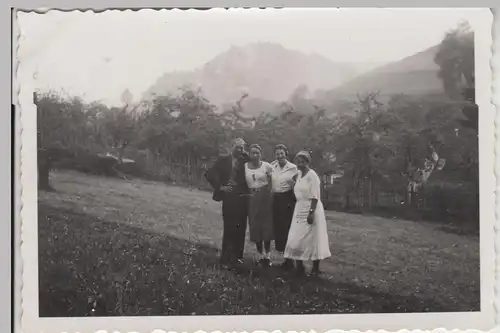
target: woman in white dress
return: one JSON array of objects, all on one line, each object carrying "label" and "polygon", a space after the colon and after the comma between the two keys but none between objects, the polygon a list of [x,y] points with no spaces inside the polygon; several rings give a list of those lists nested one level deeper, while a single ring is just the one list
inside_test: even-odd
[{"label": "woman in white dress", "polygon": [[258,262],[263,266],[271,266],[271,242],[274,238],[272,219],[272,207],[271,178],[272,168],[270,163],[261,160],[262,154],[262,150],[260,146],[256,144],[251,144],[249,153],[250,161],[245,164],[245,178],[250,191],[249,205],[248,208],[249,214],[250,240],[255,243],[259,255]]},{"label": "woman in white dress", "polygon": [[294,192],[297,201],[295,207],[293,218],[284,254],[285,258],[296,260],[297,273],[302,274],[306,273],[303,261],[308,260],[313,260],[313,265],[312,274],[320,274],[319,264],[321,260],[331,257],[325,213],[320,197],[320,180],[315,171],[309,168],[309,164],[311,160],[310,154],[305,151],[301,151],[296,156],[295,161],[299,171],[294,188]]}]

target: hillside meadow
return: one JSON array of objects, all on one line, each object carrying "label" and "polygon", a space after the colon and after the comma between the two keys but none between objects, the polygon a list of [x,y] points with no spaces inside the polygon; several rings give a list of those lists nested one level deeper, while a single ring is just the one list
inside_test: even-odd
[{"label": "hillside meadow", "polygon": [[[247,242],[245,267],[234,273],[218,269],[218,257],[222,228],[219,204],[211,200],[209,192],[135,179],[129,181],[86,175],[72,171],[57,171],[51,175],[54,192],[39,191],[39,283],[40,317],[89,315],[92,302],[97,301],[96,315],[126,316],[163,315],[273,314],[298,313],[346,313],[478,311],[480,302],[479,243],[477,236],[448,233],[435,224],[333,212],[327,212],[328,228],[332,257],[323,262],[324,275],[318,278],[308,277],[298,279],[273,268],[266,270],[257,269],[252,262],[253,246]],[[275,255],[274,262],[282,260]]]}]

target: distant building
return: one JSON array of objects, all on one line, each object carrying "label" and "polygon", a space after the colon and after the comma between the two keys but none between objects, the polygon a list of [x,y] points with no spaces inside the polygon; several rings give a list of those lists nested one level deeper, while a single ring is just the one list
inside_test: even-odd
[{"label": "distant building", "polygon": [[325,185],[333,185],[335,182],[335,180],[340,178],[344,176],[344,171],[342,170],[334,170],[336,171],[331,171],[324,174],[323,177],[323,181]]}]

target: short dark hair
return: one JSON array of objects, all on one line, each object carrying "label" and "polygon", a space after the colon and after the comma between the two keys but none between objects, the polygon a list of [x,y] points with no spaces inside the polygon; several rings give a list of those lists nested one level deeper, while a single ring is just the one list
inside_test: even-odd
[{"label": "short dark hair", "polygon": [[275,152],[279,150],[283,150],[284,151],[286,156],[290,155],[289,154],[288,148],[283,144],[277,144],[275,147]]},{"label": "short dark hair", "polygon": [[258,149],[262,154],[262,149],[260,145],[256,144],[252,144],[249,146],[249,150],[251,150],[253,148]]},{"label": "short dark hair", "polygon": [[234,138],[231,142],[231,143],[233,147],[237,145],[239,145],[243,146],[247,143],[243,140],[245,139],[239,138]]}]

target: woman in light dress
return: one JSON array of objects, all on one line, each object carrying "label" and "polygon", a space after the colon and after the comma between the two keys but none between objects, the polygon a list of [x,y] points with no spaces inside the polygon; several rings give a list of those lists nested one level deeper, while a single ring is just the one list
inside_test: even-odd
[{"label": "woman in light dress", "polygon": [[272,168],[270,163],[261,160],[262,156],[262,150],[260,146],[256,144],[252,144],[249,151],[250,159],[245,165],[245,177],[250,191],[249,206],[249,214],[250,240],[255,243],[259,256],[257,259],[260,264],[264,266],[271,266],[271,242],[273,238],[272,209],[271,178]]},{"label": "woman in light dress", "polygon": [[320,197],[320,180],[315,171],[309,168],[311,158],[309,153],[305,151],[301,151],[296,156],[295,161],[298,169],[298,173],[294,189],[294,193],[297,200],[284,254],[285,258],[296,260],[296,265],[297,273],[302,274],[306,273],[303,261],[308,260],[313,260],[313,268],[311,273],[315,275],[320,273],[320,261],[331,256],[329,245],[325,212]]},{"label": "woman in light dress", "polygon": [[[293,188],[295,182],[294,177],[296,177],[298,171],[296,165],[288,161],[288,150],[286,146],[282,144],[278,144],[275,148],[275,154],[276,160],[270,164],[273,166],[272,177],[273,205],[273,220],[275,244],[276,251],[283,254],[286,246],[289,231],[293,216],[296,201]],[[287,269],[293,269],[293,261],[290,259],[285,259],[280,268]]]}]

